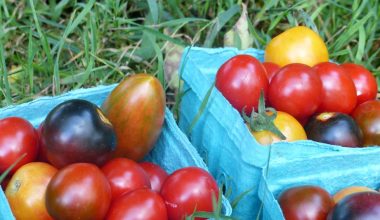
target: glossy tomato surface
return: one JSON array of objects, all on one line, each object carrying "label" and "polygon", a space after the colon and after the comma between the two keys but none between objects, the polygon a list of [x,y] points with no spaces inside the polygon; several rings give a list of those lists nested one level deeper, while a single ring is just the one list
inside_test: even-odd
[{"label": "glossy tomato surface", "polygon": [[124,158],[115,158],[110,161],[104,165],[101,169],[104,174],[109,182],[111,187],[112,195],[113,200],[119,197],[124,194],[137,189],[144,188],[150,188],[151,186],[149,178],[142,167],[140,167],[138,163],[130,159]]},{"label": "glossy tomato surface", "polygon": [[63,168],[57,172],[48,185],[46,192],[46,207],[50,215],[56,220],[71,220],[75,219],[88,220],[103,220],[106,215],[111,202],[111,188],[106,178],[98,167],[89,163],[74,163]]},{"label": "glossy tomato surface", "polygon": [[322,101],[317,111],[320,112],[339,112],[349,114],[353,111],[356,106],[357,100],[355,84],[354,83],[350,76],[346,73],[342,67],[336,64],[328,62],[324,62],[316,65],[313,68],[319,76],[322,82],[323,87],[321,97],[322,95]]},{"label": "glossy tomato surface", "polygon": [[136,220],[166,220],[168,219],[166,207],[163,199],[158,193],[153,191],[149,189],[138,189],[123,195],[114,201],[112,203],[108,212],[106,220],[120,220],[124,219],[127,220],[131,219]]},{"label": "glossy tomato surface", "polygon": [[153,147],[160,134],[164,120],[165,112],[165,93],[163,88],[158,79],[151,75],[147,74],[136,74],[136,75],[126,77],[111,93],[103,104],[102,108],[113,125],[115,129],[117,138],[117,147],[114,157],[126,157],[138,161],[142,159]]},{"label": "glossy tomato surface", "polygon": [[22,166],[15,172],[6,188],[5,193],[7,200],[16,219],[40,220],[50,220],[54,219],[48,214],[45,204],[45,192],[50,181],[57,171],[57,169],[50,164],[39,162],[32,162]]},{"label": "glossy tomato surface", "polygon": [[286,190],[281,194],[278,200],[281,208],[284,215],[285,219],[298,220],[306,220],[304,219],[313,220],[325,220],[329,212],[333,206],[333,202],[328,192],[321,188],[317,186],[299,186],[297,187],[293,187]]},{"label": "glossy tomato surface", "polygon": [[362,186],[351,186],[343,189],[334,194],[333,198],[334,202],[334,204],[336,204],[346,197],[352,194],[360,192],[376,192],[376,191],[368,187]]},{"label": "glossy tomato surface", "polygon": [[280,71],[280,66],[274,63],[270,62],[263,62],[262,64],[266,71],[267,77],[269,81],[270,82],[273,77],[277,72],[279,69]]},{"label": "glossy tomato surface", "polygon": [[380,145],[380,132],[379,134],[380,128],[380,101],[378,100],[371,100],[361,104],[356,108],[352,114],[353,117],[356,122],[359,126],[363,134],[363,145],[365,146]]},{"label": "glossy tomato surface", "polygon": [[168,212],[169,219],[174,220],[181,220],[190,215],[195,211],[200,211],[213,212],[212,198],[214,195],[217,201],[219,194],[218,186],[212,176],[206,171],[197,167],[186,167],[176,171],[169,176],[164,183],[161,190],[161,194],[165,201]]},{"label": "glossy tomato surface", "polygon": [[25,164],[33,161],[36,159],[38,151],[38,136],[36,131],[32,125],[26,120],[22,118],[16,117],[9,117],[0,120],[0,173],[4,172],[8,168],[20,158],[25,154],[27,155],[12,169],[11,173],[13,173],[20,167]]},{"label": "glossy tomato surface", "polygon": [[377,84],[376,79],[373,74],[364,67],[358,64],[350,63],[345,63],[341,65],[341,66],[351,77],[355,85],[357,94],[357,101],[358,105],[365,102],[365,101],[372,100],[376,98],[378,88]]},{"label": "glossy tomato surface", "polygon": [[322,101],[321,95],[322,91],[322,83],[319,77],[311,67],[303,64],[289,64],[279,70],[270,83],[268,93],[268,100],[271,106],[277,110],[286,112],[292,115],[298,120],[303,120],[315,113]]},{"label": "glossy tomato surface", "polygon": [[168,176],[168,173],[158,165],[150,162],[142,162],[138,164],[144,169],[150,180],[151,189],[156,192],[160,192],[162,186],[164,182]]},{"label": "glossy tomato surface", "polygon": [[216,76],[216,82],[215,86],[240,114],[244,109],[246,114],[250,114],[253,108],[257,109],[261,90],[266,94],[269,82],[264,68],[259,60],[249,55],[236,55],[224,63],[218,70]]}]

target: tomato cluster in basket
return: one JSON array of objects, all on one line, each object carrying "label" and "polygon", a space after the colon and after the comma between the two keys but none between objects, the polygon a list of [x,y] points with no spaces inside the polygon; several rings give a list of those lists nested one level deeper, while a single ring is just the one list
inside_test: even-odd
[{"label": "tomato cluster in basket", "polygon": [[[380,102],[376,100],[377,90],[377,84],[376,79],[371,72],[361,65],[353,63],[339,64],[329,61],[328,50],[322,39],[313,31],[307,27],[299,26],[287,30],[271,40],[265,49],[265,59],[262,63],[253,56],[243,54],[237,55],[226,61],[217,71],[215,85],[232,106],[241,113],[253,135],[259,143],[266,145],[282,140],[291,141],[309,139],[321,142],[348,147],[358,147],[374,145],[380,145],[380,139],[376,133],[380,126],[377,122],[380,118]],[[264,108],[266,103],[271,108]]]},{"label": "tomato cluster in basket", "polygon": [[[37,130],[27,120],[17,117],[9,117],[0,120],[0,180],[15,219],[92,219],[118,219],[182,219],[196,212],[212,212],[220,197],[217,183],[208,172],[198,167],[184,167],[169,174],[158,165],[150,162],[140,162],[153,147],[160,134],[165,114],[165,97],[163,88],[157,79],[148,74],[137,74],[127,78],[118,85],[106,99],[101,108],[86,100],[74,99],[63,102],[52,109]],[[7,173],[11,176],[3,181]]]}]

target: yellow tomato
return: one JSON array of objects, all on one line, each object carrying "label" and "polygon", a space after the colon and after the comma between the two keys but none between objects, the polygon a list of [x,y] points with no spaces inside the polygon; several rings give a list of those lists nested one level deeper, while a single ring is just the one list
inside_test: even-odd
[{"label": "yellow tomato", "polygon": [[[294,117],[289,114],[285,112],[279,111],[277,111],[277,116],[274,120],[273,122],[274,124],[286,138],[284,141],[293,142],[291,141],[302,140],[306,140],[307,138],[306,133],[303,127]],[[269,145],[276,142],[281,141],[281,139],[276,135],[269,131],[264,130],[264,131],[253,132],[251,131],[252,134],[259,143],[263,145]]]},{"label": "yellow tomato", "polygon": [[326,46],[324,42],[319,35],[312,30],[304,26],[298,26],[289,29],[272,39],[268,44],[265,51],[265,62],[272,62],[277,64],[281,67],[291,63],[302,63],[311,66],[323,62],[327,62],[329,58],[328,51]]}]

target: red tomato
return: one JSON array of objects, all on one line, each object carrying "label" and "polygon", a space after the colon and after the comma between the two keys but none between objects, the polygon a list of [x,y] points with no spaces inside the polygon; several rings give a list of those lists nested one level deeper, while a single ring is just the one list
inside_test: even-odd
[{"label": "red tomato", "polygon": [[357,100],[357,105],[358,105],[365,102],[366,101],[375,99],[377,94],[377,84],[376,79],[370,71],[369,71],[364,67],[360,65],[352,63],[346,63],[341,65],[344,69],[351,77],[354,83],[356,88]]},{"label": "red tomato", "polygon": [[168,219],[166,207],[164,201],[161,196],[157,193],[149,189],[138,189],[123,195],[115,200],[111,205],[107,215],[107,220],[135,219],[136,220],[164,220]]},{"label": "red tomato", "polygon": [[36,130],[38,135],[39,141],[39,147],[40,145],[37,157],[37,161],[44,162],[48,162],[47,156],[47,152],[46,152],[44,147],[41,147],[41,142],[42,132],[44,128],[44,122],[41,122],[39,126]]},{"label": "red tomato", "polygon": [[296,118],[296,119],[301,121],[315,113],[321,102],[322,83],[319,77],[312,68],[304,64],[293,63],[295,64],[289,64],[280,69],[273,78],[269,86],[268,95],[268,102],[277,110],[287,112]]},{"label": "red tomato", "polygon": [[380,101],[378,100],[370,100],[368,101],[363,103],[358,106],[357,107],[352,114],[353,117],[356,122],[359,126],[363,134],[363,145],[366,146],[380,145],[380,135],[378,131],[380,130]]},{"label": "red tomato", "polygon": [[263,62],[262,64],[266,71],[267,77],[269,81],[270,82],[273,77],[277,72],[278,71],[280,70],[280,66],[274,63],[270,62]]},{"label": "red tomato", "polygon": [[111,202],[111,188],[106,178],[98,167],[89,163],[75,163],[67,166],[58,171],[56,175],[51,180],[46,191],[46,207],[49,213],[54,219],[59,220],[81,219],[86,220],[103,220],[106,215]]},{"label": "red tomato", "polygon": [[186,167],[176,171],[169,176],[164,183],[161,190],[161,194],[165,201],[168,212],[169,219],[176,220],[181,220],[190,215],[195,211],[204,211],[211,212],[213,211],[212,198],[214,195],[217,200],[219,193],[218,187],[212,176],[206,171],[197,167]]},{"label": "red tomato", "polygon": [[34,161],[36,158],[38,150],[38,138],[37,133],[32,125],[26,120],[21,118],[15,117],[9,117],[1,120],[0,121],[0,173],[4,172],[7,168],[11,166],[16,160],[26,153],[26,155],[11,171],[13,174],[18,168],[27,163]]},{"label": "red tomato", "polygon": [[162,185],[168,176],[168,173],[158,165],[150,162],[141,162],[139,165],[142,167],[147,174],[150,180],[151,188],[152,190],[156,192],[160,192]]},{"label": "red tomato", "polygon": [[349,114],[353,111],[356,106],[356,89],[352,79],[348,74],[346,74],[343,68],[336,64],[328,62],[324,62],[316,65],[313,68],[320,77],[323,87],[321,97],[322,95],[322,102],[317,111],[320,112],[339,112]]},{"label": "red tomato", "polygon": [[238,55],[233,57],[224,63],[219,69],[216,75],[216,87],[231,104],[236,109],[241,113],[245,106],[245,113],[250,114],[253,108],[257,109],[261,90],[263,90],[265,95],[268,87],[268,80],[265,69],[257,59],[249,55]]},{"label": "red tomato", "polygon": [[132,160],[125,158],[116,158],[106,163],[101,169],[110,184],[112,193],[112,198],[113,200],[122,195],[131,191],[142,188],[149,188],[151,187],[148,175],[145,173],[144,169],[140,167],[138,163]]}]

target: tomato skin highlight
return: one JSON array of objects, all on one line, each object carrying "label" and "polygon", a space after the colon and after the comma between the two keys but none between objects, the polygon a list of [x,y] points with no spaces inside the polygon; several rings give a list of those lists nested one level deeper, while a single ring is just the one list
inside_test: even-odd
[{"label": "tomato skin highlight", "polygon": [[150,180],[151,189],[154,191],[159,193],[163,184],[167,178],[169,176],[167,172],[158,165],[150,162],[142,162],[138,164],[143,168]]},{"label": "tomato skin highlight", "polygon": [[223,95],[235,109],[241,113],[244,109],[246,114],[250,114],[253,108],[257,109],[261,89],[266,94],[269,82],[264,68],[259,60],[249,55],[236,55],[224,63],[217,71],[215,86]]}]

